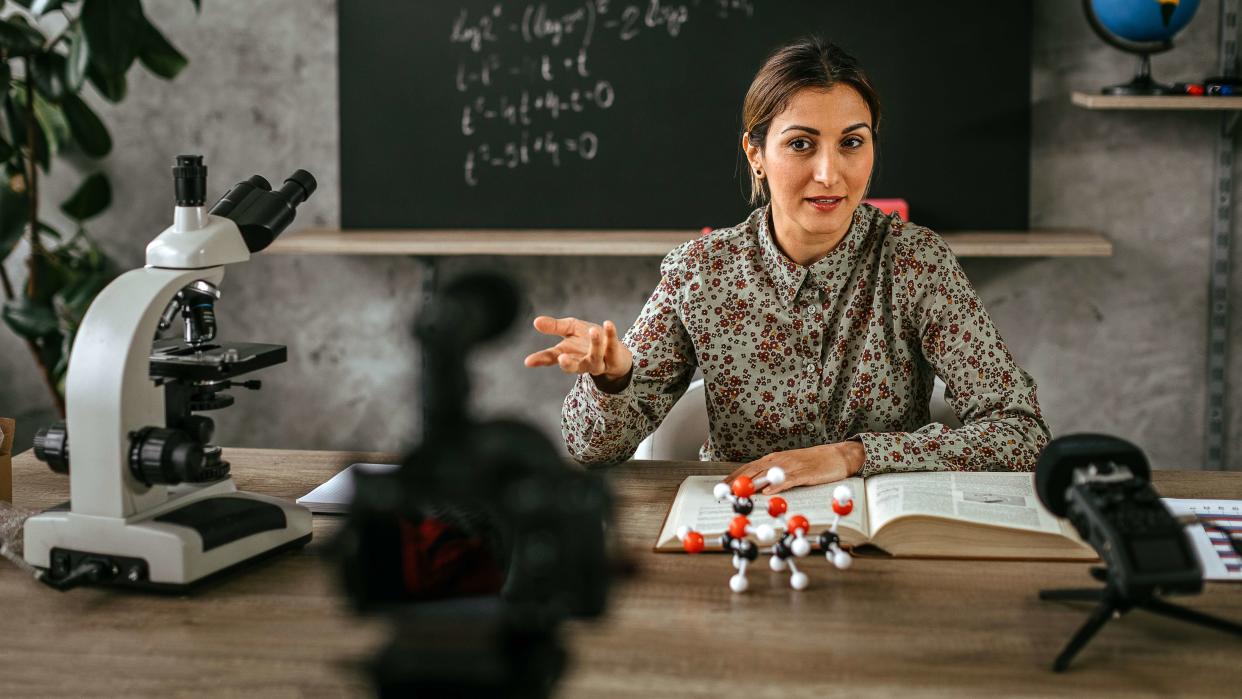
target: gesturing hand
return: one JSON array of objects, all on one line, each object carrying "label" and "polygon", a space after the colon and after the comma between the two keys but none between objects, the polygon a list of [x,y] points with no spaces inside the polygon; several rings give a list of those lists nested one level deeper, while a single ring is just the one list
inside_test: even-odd
[{"label": "gesturing hand", "polygon": [[772,466],[779,466],[786,473],[784,482],[779,485],[769,485],[762,492],[767,495],[778,493],[794,487],[832,482],[850,477],[860,470],[865,460],[865,448],[859,442],[842,442],[808,448],[774,452],[739,467],[725,479],[729,483],[743,474],[753,479],[765,474]]},{"label": "gesturing hand", "polygon": [[524,363],[526,367],[536,367],[558,365],[564,372],[574,374],[585,373],[609,383],[619,382],[628,376],[633,365],[633,354],[618,338],[616,327],[611,321],[606,321],[602,326],[570,317],[558,319],[541,315],[534,320],[534,328],[542,334],[559,336],[563,339],[554,346],[531,354],[525,358]]}]

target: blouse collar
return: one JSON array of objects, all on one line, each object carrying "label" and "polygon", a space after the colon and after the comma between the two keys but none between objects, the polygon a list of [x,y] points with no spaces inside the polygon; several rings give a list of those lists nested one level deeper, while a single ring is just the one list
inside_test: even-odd
[{"label": "blouse collar", "polygon": [[792,261],[780,250],[775,241],[770,224],[770,205],[759,210],[758,235],[762,262],[775,285],[780,299],[788,306],[793,303],[804,284],[832,294],[848,279],[864,247],[867,232],[870,228],[876,209],[863,203],[855,210],[849,230],[836,247],[824,257],[808,266],[800,265]]}]

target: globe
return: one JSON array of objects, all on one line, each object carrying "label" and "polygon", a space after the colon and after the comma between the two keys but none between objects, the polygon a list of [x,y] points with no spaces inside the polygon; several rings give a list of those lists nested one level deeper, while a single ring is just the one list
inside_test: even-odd
[{"label": "globe", "polygon": [[1173,94],[1172,88],[1157,82],[1151,77],[1150,58],[1152,54],[1170,50],[1173,46],[1173,39],[1192,19],[1199,6],[1199,0],[1083,0],[1083,7],[1092,28],[1104,41],[1117,48],[1141,56],[1138,72],[1131,82],[1102,88],[1103,94],[1147,95]]}]

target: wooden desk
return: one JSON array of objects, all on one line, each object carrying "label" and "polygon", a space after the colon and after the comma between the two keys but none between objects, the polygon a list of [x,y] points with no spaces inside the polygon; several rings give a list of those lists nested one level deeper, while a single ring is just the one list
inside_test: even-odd
[{"label": "wooden desk", "polygon": [[[1108,623],[1063,676],[1049,671],[1050,662],[1088,614],[1089,605],[1039,602],[1038,589],[1090,585],[1085,564],[861,559],[843,573],[819,559],[807,563],[812,588],[794,593],[781,577],[757,567],[749,593],[737,596],[727,590],[728,562],[722,557],[650,553],[651,545],[678,482],[691,473],[724,473],[727,468],[696,463],[634,462],[608,470],[622,502],[618,528],[625,547],[641,567],[638,577],[613,589],[610,614],[604,621],[568,625],[573,665],[560,685],[560,696],[810,696],[1014,694],[1236,695],[1242,685],[1242,641],[1138,611]],[[38,584],[0,559],[0,696],[75,696],[244,694],[289,696],[366,695],[366,681],[351,669],[386,637],[383,624],[352,617],[335,591],[335,570],[322,561],[338,518],[316,516],[314,541],[307,547],[210,585],[190,597],[162,597],[114,590],[80,589],[62,594]],[[352,461],[386,459],[382,454],[246,450],[227,450],[239,487],[293,499]],[[27,452],[14,459],[15,501],[20,507],[44,507],[64,500],[69,480],[53,474]],[[1155,485],[1166,496],[1242,498],[1242,473],[1158,472]],[[1203,596],[1181,599],[1187,606],[1242,620],[1242,585],[1209,584]]]}]

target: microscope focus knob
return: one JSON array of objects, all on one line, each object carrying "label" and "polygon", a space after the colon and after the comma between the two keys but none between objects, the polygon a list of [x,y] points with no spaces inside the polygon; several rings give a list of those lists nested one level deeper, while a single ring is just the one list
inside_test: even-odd
[{"label": "microscope focus knob", "polygon": [[37,459],[46,463],[55,472],[63,474],[69,474],[69,455],[67,429],[65,422],[59,422],[38,430],[33,440],[34,455]]},{"label": "microscope focus knob", "polygon": [[174,485],[186,481],[198,481],[204,458],[202,445],[180,430],[152,427],[147,427],[130,434],[129,466],[133,476],[147,485],[162,484]]}]

